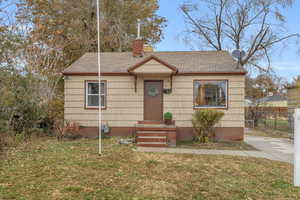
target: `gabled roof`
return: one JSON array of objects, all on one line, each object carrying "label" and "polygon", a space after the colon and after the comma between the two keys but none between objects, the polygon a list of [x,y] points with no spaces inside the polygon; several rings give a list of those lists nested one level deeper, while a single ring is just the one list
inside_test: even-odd
[{"label": "gabled roof", "polygon": [[129,68],[128,67],[128,72],[130,72],[130,73],[135,71],[135,70],[151,60],[154,60],[166,67],[170,69],[173,73],[175,73],[179,70],[176,67],[160,59],[153,55],[151,55],[140,62],[134,65]]},{"label": "gabled roof", "polygon": [[[227,51],[184,51],[180,52],[146,52],[143,57],[133,57],[131,52],[109,52],[101,53],[101,74],[128,74],[128,69],[130,69],[141,64],[149,59],[154,59],[164,65],[174,69],[176,68],[179,74],[191,74],[195,73],[212,74],[245,74],[245,70],[237,66],[237,63]],[[98,72],[97,53],[86,53],[66,69],[62,74],[69,75],[96,75]]]}]

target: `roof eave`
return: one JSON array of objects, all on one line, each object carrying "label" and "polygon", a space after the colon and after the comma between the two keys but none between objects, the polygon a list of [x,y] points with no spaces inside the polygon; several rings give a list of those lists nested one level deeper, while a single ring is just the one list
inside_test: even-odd
[{"label": "roof eave", "polygon": [[178,72],[177,75],[187,76],[198,75],[245,75],[248,73],[246,72]]},{"label": "roof eave", "polygon": [[[89,72],[91,73],[83,72],[63,72],[62,74],[65,76],[97,76],[100,74],[97,72]],[[101,72],[100,75],[107,76],[126,76],[131,75],[127,72]]]},{"label": "roof eave", "polygon": [[[204,76],[205,75],[245,75],[248,73],[246,72],[181,72],[175,71],[177,72],[172,72],[173,75],[187,76],[200,75]],[[62,74],[65,76],[98,76],[98,73],[93,72],[89,73],[85,72],[63,72]],[[136,73],[132,72],[101,72],[100,75],[107,76],[124,76],[133,75]]]}]

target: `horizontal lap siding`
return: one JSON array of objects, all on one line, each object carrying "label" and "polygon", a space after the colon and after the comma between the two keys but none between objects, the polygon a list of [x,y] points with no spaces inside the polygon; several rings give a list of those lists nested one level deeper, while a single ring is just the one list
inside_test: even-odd
[{"label": "horizontal lap siding", "polygon": [[[173,90],[172,94],[168,95],[164,95],[164,112],[172,112],[177,125],[183,127],[192,127],[191,119],[194,112],[193,105],[193,80],[228,80],[228,90],[229,97],[228,106],[228,110],[222,110],[225,114],[222,120],[218,125],[220,127],[244,127],[244,91],[245,83],[244,76],[175,76],[173,79]],[[175,100],[178,99],[178,101]]]},{"label": "horizontal lap siding", "polygon": [[[117,126],[121,127],[134,126],[136,122],[143,119],[143,97],[140,93],[143,92],[141,87],[137,90],[140,92],[137,95],[134,91],[134,78],[131,76],[106,76],[101,79],[107,81],[107,108],[101,111],[102,113],[102,119],[105,124],[106,122],[111,126]],[[83,126],[97,126],[98,114],[98,110],[84,109],[85,99],[85,90],[84,92],[85,84],[85,80],[98,80],[97,76],[69,76],[65,81],[65,119],[78,122]]]},{"label": "horizontal lap siding", "polygon": [[[193,80],[216,80],[220,79],[229,80],[229,110],[223,110],[225,115],[218,126],[223,127],[244,127],[244,76],[173,76],[173,90],[172,94],[164,94],[164,112],[172,112],[177,125],[183,127],[192,127],[191,120],[194,111],[193,106]],[[170,88],[170,81],[169,77],[150,76],[146,77],[139,77],[137,83],[137,93],[134,92],[134,78],[131,76],[103,76],[102,79],[107,81],[107,109],[102,111],[102,118],[103,122],[115,127],[123,127],[134,126],[136,122],[143,119],[143,96],[144,80],[164,80],[164,88]],[[85,80],[97,80],[97,77],[87,76],[70,76],[65,81],[65,119],[78,122],[83,126],[97,126],[98,112],[97,110],[88,110],[84,109],[84,88]]]}]

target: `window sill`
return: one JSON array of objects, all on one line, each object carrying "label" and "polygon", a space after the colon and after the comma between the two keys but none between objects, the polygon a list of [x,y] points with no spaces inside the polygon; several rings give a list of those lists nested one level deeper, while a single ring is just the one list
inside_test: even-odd
[{"label": "window sill", "polygon": [[194,110],[207,109],[221,110],[228,110],[228,107],[193,107]]},{"label": "window sill", "polygon": [[[99,107],[86,107],[83,109],[88,110],[99,110]],[[105,110],[108,108],[105,107],[101,107],[101,110]]]}]

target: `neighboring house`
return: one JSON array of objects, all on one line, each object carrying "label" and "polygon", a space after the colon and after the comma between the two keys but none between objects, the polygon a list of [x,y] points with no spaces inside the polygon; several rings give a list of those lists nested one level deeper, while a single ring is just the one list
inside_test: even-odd
[{"label": "neighboring house", "polygon": [[245,108],[253,106],[253,100],[249,99],[250,98],[245,98]]},{"label": "neighboring house", "polygon": [[[237,66],[235,61],[227,51],[202,51],[180,52],[143,52],[143,40],[135,40],[133,46],[133,52],[123,52],[101,53],[101,96],[98,95],[97,53],[87,53],[66,69],[63,73],[65,77],[65,119],[79,123],[81,127],[81,133],[87,136],[97,136],[99,98],[101,98],[102,123],[107,124],[111,127],[111,135],[131,136],[137,133],[141,136],[139,140],[141,144],[151,144],[144,135],[145,131],[156,132],[153,136],[153,143],[159,145],[165,142],[165,137],[155,138],[154,137],[160,134],[167,137],[167,142],[175,145],[177,140],[190,140],[194,134],[191,121],[194,111],[199,109],[208,108],[224,111],[225,115],[215,130],[217,139],[243,140],[244,132],[244,107],[245,71]],[[171,112],[176,125],[168,126],[162,125],[164,112]]]},{"label": "neighboring house", "polygon": [[293,114],[294,116],[294,111],[296,108],[300,108],[300,76],[298,76],[298,77],[294,82],[293,84],[288,87],[287,88],[287,95],[288,105],[289,127],[292,131],[294,128],[294,121]]},{"label": "neighboring house", "polygon": [[258,105],[260,107],[274,107],[287,108],[288,104],[287,102],[287,98],[285,96],[275,95],[271,95],[260,99],[256,101],[256,105]]}]

